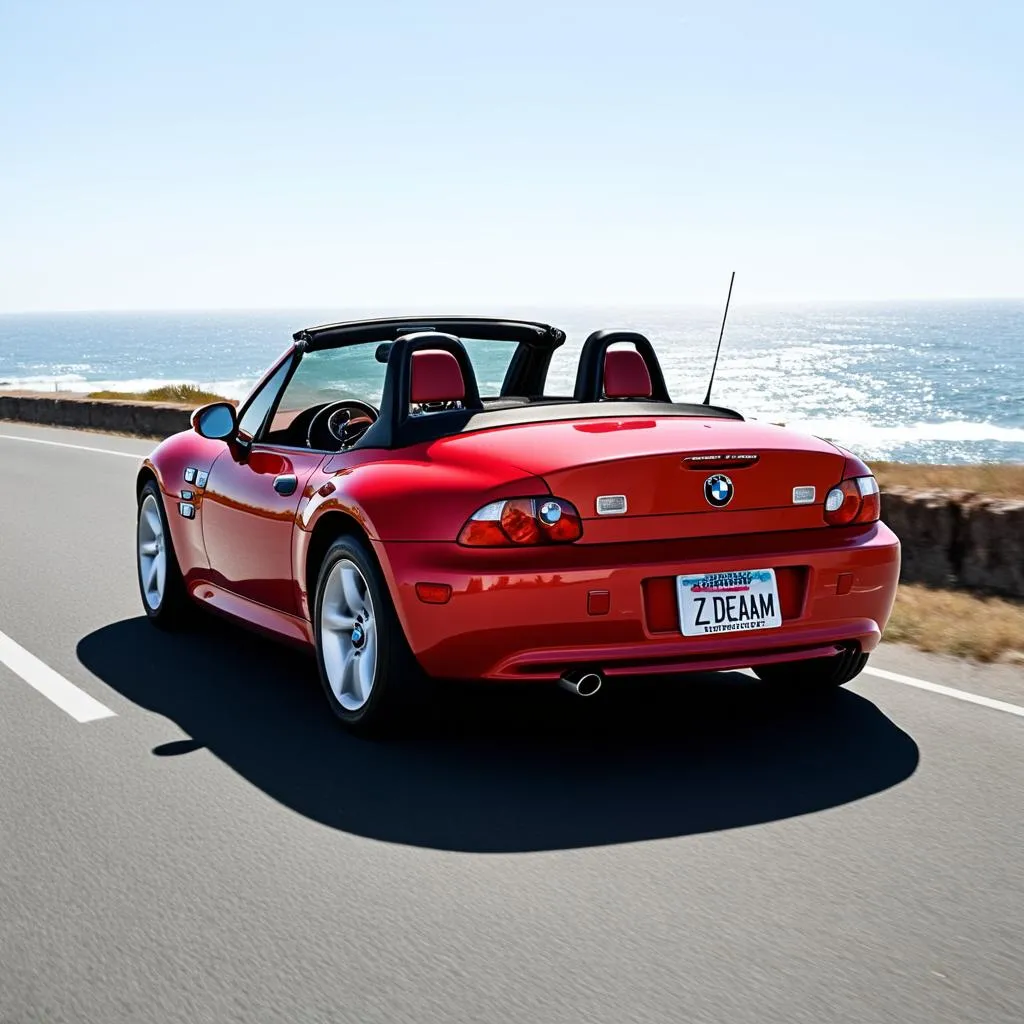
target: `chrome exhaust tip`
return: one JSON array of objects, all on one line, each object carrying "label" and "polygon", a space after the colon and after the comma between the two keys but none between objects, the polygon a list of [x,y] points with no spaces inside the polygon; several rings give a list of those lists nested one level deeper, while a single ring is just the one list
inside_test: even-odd
[{"label": "chrome exhaust tip", "polygon": [[602,685],[602,676],[597,672],[593,671],[575,672],[570,671],[563,674],[559,680],[559,684],[570,692],[582,697],[589,697],[598,693]]}]

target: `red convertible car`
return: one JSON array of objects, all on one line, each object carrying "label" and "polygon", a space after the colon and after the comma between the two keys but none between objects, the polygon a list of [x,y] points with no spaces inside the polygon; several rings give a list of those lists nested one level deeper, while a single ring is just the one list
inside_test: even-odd
[{"label": "red convertible car", "polygon": [[864,462],[835,444],[710,405],[673,403],[649,339],[628,331],[596,331],[583,345],[573,395],[544,394],[549,362],[566,335],[548,324],[460,317],[334,323],[301,331],[244,402],[209,404],[192,414],[193,429],[168,438],[146,459],[138,477],[138,570],[144,609],[157,625],[175,626],[198,604],[314,650],[328,703],[348,726],[369,731],[391,720],[425,677],[561,684],[581,696],[595,694],[605,678],[751,667],[766,682],[800,692],[841,685],[861,672],[890,615],[899,575],[900,542],[880,520],[879,486]]}]

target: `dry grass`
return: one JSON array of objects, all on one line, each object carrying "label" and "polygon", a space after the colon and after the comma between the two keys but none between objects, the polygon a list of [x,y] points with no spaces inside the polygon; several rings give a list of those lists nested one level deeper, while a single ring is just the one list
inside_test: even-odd
[{"label": "dry grass", "polygon": [[88,398],[107,399],[115,399],[125,401],[168,402],[200,405],[218,401],[226,401],[225,397],[203,390],[195,385],[181,384],[164,386],[144,392],[99,391],[90,393]]},{"label": "dry grass", "polygon": [[908,464],[889,462],[874,462],[870,467],[875,474],[881,487],[904,486],[923,490],[940,489],[945,490],[960,489],[998,497],[1024,499],[1024,464],[986,464],[952,465]]},{"label": "dry grass", "polygon": [[907,643],[925,651],[945,653],[973,658],[980,661],[1015,660],[1014,654],[1024,659],[1024,603],[995,597],[984,597],[961,591],[933,590],[921,585],[900,585],[892,616],[883,636],[887,641]]}]

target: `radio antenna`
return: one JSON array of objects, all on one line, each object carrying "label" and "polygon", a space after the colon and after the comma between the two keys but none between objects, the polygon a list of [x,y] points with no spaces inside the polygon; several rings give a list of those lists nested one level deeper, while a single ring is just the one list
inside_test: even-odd
[{"label": "radio antenna", "polygon": [[735,271],[733,271],[731,277],[720,333],[717,346],[710,380],[705,398],[702,404],[709,405],[713,381],[717,366],[727,316],[735,277]]}]

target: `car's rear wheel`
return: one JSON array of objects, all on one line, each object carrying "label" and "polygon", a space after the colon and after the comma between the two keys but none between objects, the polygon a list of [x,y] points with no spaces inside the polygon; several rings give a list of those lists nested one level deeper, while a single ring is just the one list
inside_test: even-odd
[{"label": "car's rear wheel", "polygon": [[174,548],[159,488],[155,481],[151,480],[144,485],[139,495],[137,525],[137,563],[139,584],[144,610],[151,621],[163,628],[177,628],[185,623],[191,611],[191,606]]},{"label": "car's rear wheel", "polygon": [[754,667],[755,674],[764,682],[794,692],[809,693],[831,690],[850,682],[866,667],[869,655],[861,652],[859,648],[854,648],[837,655],[825,658],[770,664]]},{"label": "car's rear wheel", "polygon": [[362,733],[381,733],[397,725],[407,711],[420,674],[407,642],[377,560],[358,538],[345,535],[334,541],[324,557],[317,583],[314,618],[318,666],[322,685],[332,710],[347,727]]}]

